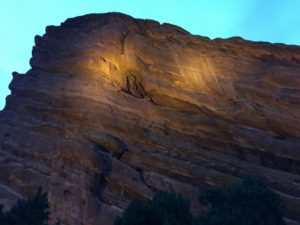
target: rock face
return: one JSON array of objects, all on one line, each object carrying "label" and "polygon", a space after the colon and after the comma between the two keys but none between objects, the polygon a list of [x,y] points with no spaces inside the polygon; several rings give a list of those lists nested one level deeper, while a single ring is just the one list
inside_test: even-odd
[{"label": "rock face", "polygon": [[288,221],[292,223],[300,220],[300,47],[246,41],[240,38],[220,39],[211,40],[207,38],[192,35],[181,28],[170,24],[160,24],[154,21],[137,19],[118,13],[93,14],[66,20],[61,26],[48,26],[43,37],[37,36],[30,63],[32,68],[25,74],[14,73],[10,88],[12,92],[8,97],[5,109],[0,114],[0,202],[8,206],[20,197],[33,195],[37,187],[42,185],[48,190],[53,220],[59,217],[65,225],[111,225],[114,220],[133,198],[149,199],[159,189],[176,191],[193,200],[193,210],[199,210],[196,199],[199,187],[225,186],[247,174],[260,175],[270,187],[281,195],[286,204]]}]

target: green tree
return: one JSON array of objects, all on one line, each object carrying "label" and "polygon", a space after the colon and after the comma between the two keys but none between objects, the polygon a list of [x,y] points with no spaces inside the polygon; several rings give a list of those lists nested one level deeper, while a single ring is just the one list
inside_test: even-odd
[{"label": "green tree", "polygon": [[181,195],[164,191],[160,191],[151,201],[144,202],[140,200],[134,200],[123,213],[122,217],[117,218],[114,224],[117,225],[191,225],[192,219],[190,212],[190,204],[189,200],[184,199]]},{"label": "green tree", "polygon": [[150,201],[145,202],[138,200],[134,200],[123,213],[122,217],[117,218],[114,225],[203,225],[283,225],[283,215],[284,209],[283,204],[278,195],[267,188],[259,178],[255,177],[246,177],[241,184],[233,184],[226,189],[214,188],[208,190],[201,193],[199,197],[200,203],[207,206],[207,210],[192,219],[190,212],[190,202],[179,195],[167,192],[160,192]]},{"label": "green tree", "polygon": [[200,202],[208,207],[208,210],[194,219],[193,225],[283,225],[284,223],[282,219],[283,215],[283,205],[281,200],[278,195],[273,192],[266,187],[261,180],[255,177],[246,177],[241,184],[233,184],[224,190],[217,188],[212,189],[202,193],[199,198]]},{"label": "green tree", "polygon": [[0,224],[3,225],[47,225],[49,216],[49,206],[46,192],[43,192],[42,188],[39,188],[36,194],[33,198],[18,200],[13,206],[10,211],[3,212],[3,205],[0,206]]}]

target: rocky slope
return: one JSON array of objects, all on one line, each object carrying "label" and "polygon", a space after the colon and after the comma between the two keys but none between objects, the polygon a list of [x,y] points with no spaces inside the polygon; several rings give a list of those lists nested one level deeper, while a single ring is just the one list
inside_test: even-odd
[{"label": "rocky slope", "polygon": [[109,225],[134,197],[148,199],[159,189],[176,191],[193,200],[193,210],[198,210],[200,206],[195,201],[199,187],[218,185],[225,186],[233,181],[238,181],[244,173],[260,175],[270,187],[283,197],[287,208],[286,218],[292,224],[300,220],[300,47],[246,41],[240,38],[210,40],[206,38],[192,35],[181,28],[170,24],[160,24],[154,21],[137,19],[118,13],[88,15],[67,20],[59,26],[48,26],[43,37],[37,36],[30,63],[32,68],[25,74],[14,73],[10,88],[12,92],[8,97],[5,109],[0,113],[0,202],[8,206],[19,197],[32,195],[40,184],[48,190],[53,218],[60,217],[65,225]]}]

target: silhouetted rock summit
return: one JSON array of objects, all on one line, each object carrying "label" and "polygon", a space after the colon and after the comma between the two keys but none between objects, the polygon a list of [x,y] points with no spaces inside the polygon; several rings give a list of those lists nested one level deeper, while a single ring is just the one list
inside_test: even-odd
[{"label": "silhouetted rock summit", "polygon": [[300,222],[300,47],[249,41],[238,38],[211,40],[207,38],[193,35],[181,28],[170,24],[161,24],[155,21],[138,19],[119,13],[85,15],[67,20],[59,26],[47,26],[45,35],[36,37],[31,60],[31,69],[25,74],[14,73],[10,88],[12,92],[8,97],[5,108],[0,114],[0,203],[10,206],[17,198],[34,194],[37,187],[42,186],[48,191],[53,218],[59,217],[64,225],[110,225],[133,198],[149,199],[160,189],[176,191],[191,199],[193,210],[198,210],[197,199],[198,187],[225,186],[240,179],[245,174],[261,175],[265,182],[283,198],[286,204],[288,218]]}]

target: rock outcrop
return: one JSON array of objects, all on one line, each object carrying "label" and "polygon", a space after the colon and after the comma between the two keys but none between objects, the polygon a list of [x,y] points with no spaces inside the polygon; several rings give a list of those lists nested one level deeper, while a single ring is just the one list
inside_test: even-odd
[{"label": "rock outcrop", "polygon": [[111,225],[114,220],[133,198],[149,199],[159,189],[176,191],[192,199],[193,210],[199,210],[196,199],[199,187],[225,186],[234,181],[239,181],[243,174],[253,174],[261,176],[268,185],[284,199],[287,208],[286,219],[291,223],[300,222],[300,47],[249,41],[236,37],[228,39],[210,39],[192,35],[181,28],[170,24],[160,24],[154,21],[137,19],[118,13],[88,15],[66,20],[59,26],[47,26],[45,36],[36,36],[31,61],[31,69],[25,74],[14,73],[10,86],[11,95],[7,97],[6,107],[0,114],[0,202],[9,207],[17,198],[34,194],[38,186],[43,186],[48,190],[53,219],[59,217],[65,225]]}]

